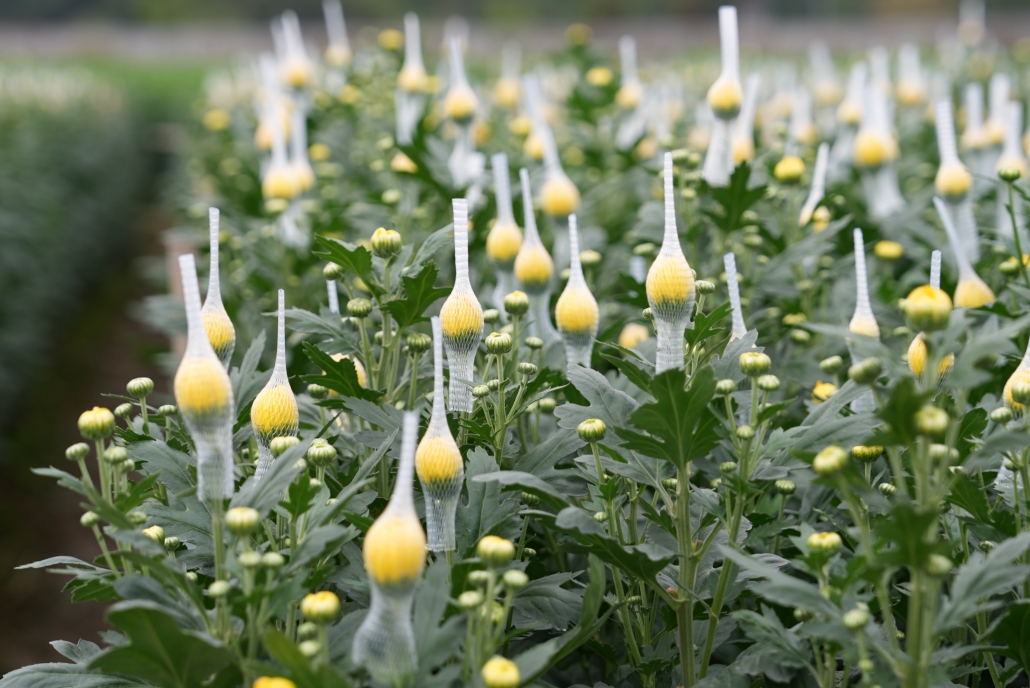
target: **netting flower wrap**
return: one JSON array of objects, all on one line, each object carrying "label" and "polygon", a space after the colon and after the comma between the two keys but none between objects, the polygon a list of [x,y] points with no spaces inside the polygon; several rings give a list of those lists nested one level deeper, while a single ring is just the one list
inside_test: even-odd
[{"label": "netting flower wrap", "polygon": [[[855,263],[856,295],[856,306],[852,318],[849,323],[849,332],[879,340],[879,328],[872,310],[869,295],[863,231],[857,227],[853,232]],[[851,404],[851,408],[856,411],[871,411],[875,409],[875,400],[871,390],[866,390]],[[853,364],[859,363],[864,359],[855,352],[852,342],[849,338],[848,343],[849,353]]]},{"label": "netting flower wrap", "polygon": [[727,278],[727,286],[731,309],[731,332],[730,341],[742,338],[747,334],[747,329],[744,321],[740,296],[738,276],[734,254],[731,252],[724,255],[724,267]]},{"label": "netting flower wrap", "polygon": [[523,242],[522,232],[515,220],[513,209],[507,154],[499,153],[492,156],[491,160],[496,193],[497,218],[487,237],[486,251],[496,271],[496,285],[491,299],[493,306],[503,312],[503,298],[514,289],[513,274],[514,263]]},{"label": "netting flower wrap", "polygon": [[664,159],[665,226],[662,246],[648,273],[646,284],[647,296],[654,320],[657,338],[656,372],[660,373],[673,368],[682,368],[684,352],[684,332],[692,318],[695,304],[695,282],[692,271],[683,253],[678,234],[676,223],[672,161],[672,153],[666,153]]},{"label": "netting flower wrap", "polygon": [[[1005,124],[1005,137],[1002,152],[996,164],[995,174],[1005,169],[1017,169],[1020,173],[1020,182],[1024,184],[1030,172],[1021,142],[1023,117],[1023,107],[1021,103],[1011,100],[1007,105],[1007,118]],[[1005,188],[999,187],[996,204],[997,235],[1011,241],[1013,237],[1012,220],[1007,208],[1010,197]],[[1023,198],[1019,193],[1013,193],[1011,197],[1016,223],[1016,228],[1022,239],[1026,238],[1025,233],[1026,217]]]},{"label": "netting flower wrap", "polygon": [[472,411],[473,367],[477,350],[484,330],[483,309],[471,286],[468,273],[468,203],[463,199],[454,199],[453,203],[456,271],[454,288],[441,308],[440,317],[444,344],[451,373],[449,402],[451,411]]},{"label": "netting flower wrap", "polygon": [[900,212],[905,208],[905,200],[900,191],[897,173],[894,162],[898,154],[898,145],[893,136],[886,90],[876,78],[866,84],[861,127],[855,139],[855,162],[862,167],[862,185],[871,216],[877,219],[883,219]]},{"label": "netting flower wrap", "polygon": [[179,257],[188,327],[187,347],[174,379],[176,404],[196,446],[198,473],[198,489],[201,499],[209,502],[230,497],[234,491],[233,468],[232,430],[235,419],[235,402],[230,378],[211,346],[203,324],[195,262],[191,253]]},{"label": "netting flower wrap", "polygon": [[954,222],[944,201],[938,197],[934,197],[934,203],[948,237],[958,267],[959,279],[953,297],[954,307],[963,308],[976,308],[995,301],[995,295],[988,285],[979,277],[968,258]]},{"label": "netting flower wrap", "polygon": [[707,100],[715,117],[712,124],[711,136],[703,165],[703,176],[711,186],[727,186],[733,167],[732,144],[734,121],[740,112],[743,96],[739,73],[739,43],[736,7],[722,5],[719,9],[719,21],[722,70],[720,77],[714,82],[707,95]]},{"label": "netting flower wrap", "polygon": [[805,202],[799,214],[799,226],[804,227],[810,222],[817,207],[825,195],[825,186],[830,152],[828,143],[821,143],[818,149],[810,190]]},{"label": "netting flower wrap", "polygon": [[397,142],[402,145],[410,145],[419,120],[425,107],[427,89],[429,85],[429,79],[424,66],[421,47],[420,25],[418,17],[414,12],[409,12],[404,16],[405,38],[404,44],[405,52],[405,59],[399,74],[395,95],[396,133]]},{"label": "netting flower wrap", "polygon": [[597,302],[587,285],[581,263],[577,218],[575,214],[569,216],[569,229],[571,266],[569,279],[564,290],[557,301],[555,312],[557,326],[565,347],[567,364],[590,367],[590,359],[599,324],[599,311]]},{"label": "netting flower wrap", "polygon": [[432,408],[429,426],[416,451],[415,465],[425,499],[426,525],[429,551],[437,552],[455,550],[455,514],[464,479],[463,460],[447,422],[444,398],[442,330],[439,317],[432,317],[434,355],[434,387]]},{"label": "netting flower wrap", "polygon": [[523,242],[514,264],[514,273],[523,291],[529,296],[530,301],[529,334],[541,338],[546,344],[558,339],[558,333],[551,324],[549,311],[551,280],[554,270],[554,262],[541,240],[536,222],[528,170],[521,168],[520,175],[523,199],[525,232]]},{"label": "netting flower wrap", "polygon": [[268,469],[273,459],[270,447],[271,442],[277,437],[286,436],[294,436],[298,433],[299,418],[298,403],[288,381],[285,358],[285,337],[284,290],[278,290],[278,313],[276,357],[271,377],[256,397],[251,407],[251,421],[253,430],[258,443],[258,462],[254,478],[260,479]]},{"label": "netting flower wrap", "polygon": [[204,328],[216,355],[226,369],[228,369],[236,343],[235,328],[224,307],[220,293],[219,260],[220,214],[218,209],[211,207],[209,212],[210,265],[208,291],[201,312]]},{"label": "netting flower wrap", "polygon": [[936,138],[941,161],[935,179],[935,188],[938,194],[946,203],[949,214],[954,221],[963,251],[975,262],[979,259],[979,239],[973,209],[973,177],[961,160],[958,154],[950,99],[943,99],[936,104],[935,115]]},{"label": "netting flower wrap", "polygon": [[371,591],[371,604],[367,615],[355,635],[353,643],[353,658],[355,663],[366,668],[377,681],[389,685],[402,685],[415,671],[418,664],[411,614],[415,588],[424,568],[426,553],[426,538],[415,509],[412,495],[418,423],[418,413],[408,411],[404,416],[400,462],[393,494],[385,510],[368,530],[363,545],[364,567],[369,579]]},{"label": "netting flower wrap", "polygon": [[836,111],[837,135],[831,148],[828,173],[832,181],[842,181],[850,172],[850,167],[854,160],[854,146],[864,106],[864,95],[867,78],[867,64],[861,61],[852,65],[849,75],[844,97]]}]

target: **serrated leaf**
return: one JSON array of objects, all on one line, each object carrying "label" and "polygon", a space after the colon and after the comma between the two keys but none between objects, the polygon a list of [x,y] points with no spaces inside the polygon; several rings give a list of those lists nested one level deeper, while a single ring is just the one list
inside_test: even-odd
[{"label": "serrated leaf", "polygon": [[582,604],[582,594],[574,590],[561,587],[576,576],[570,573],[558,573],[532,580],[517,593],[513,603],[516,614],[513,622],[516,627],[533,627],[539,629],[552,628],[563,632],[579,618]]},{"label": "serrated leaf", "polygon": [[255,475],[248,478],[231,500],[230,507],[250,507],[256,509],[264,518],[280,501],[281,495],[293,481],[302,469],[296,463],[305,455],[309,442],[303,441],[291,447],[274,459],[263,476],[259,480]]},{"label": "serrated leaf", "polygon": [[574,431],[582,421],[594,418],[600,419],[611,429],[625,425],[628,421],[629,416],[639,405],[633,398],[621,391],[615,390],[604,376],[597,372],[580,366],[568,366],[568,381],[587,401],[589,405],[585,406],[569,403],[563,404],[555,409],[554,415],[558,420],[559,427]]},{"label": "serrated leaf", "polygon": [[571,506],[562,510],[555,518],[554,527],[571,537],[603,560],[621,569],[631,575],[642,579],[649,584],[653,583],[657,574],[676,558],[675,553],[661,546],[650,544],[624,546],[604,531],[601,525],[588,513],[580,507]]},{"label": "serrated leaf", "polygon": [[182,630],[168,613],[155,602],[136,600],[118,603],[111,607],[107,614],[108,621],[123,631],[131,639],[128,646],[112,648],[94,658],[90,664],[90,668],[136,677],[169,688],[193,688],[203,683],[211,676],[233,661],[232,652],[220,642],[204,633]]},{"label": "serrated leaf", "polygon": [[465,469],[468,503],[459,502],[456,517],[456,531],[458,552],[463,556],[470,556],[479,540],[485,535],[494,534],[514,539],[518,534],[519,520],[513,517],[519,512],[519,500],[506,496],[502,499],[501,486],[495,482],[481,482],[475,479],[477,476],[497,472],[499,467],[493,458],[481,448],[476,448],[469,452]]},{"label": "serrated leaf", "polygon": [[941,634],[959,626],[967,619],[980,612],[989,611],[1002,605],[1002,599],[989,599],[1023,582],[1030,573],[1030,565],[1011,563],[1022,556],[1030,546],[1030,532],[1024,532],[1000,543],[985,557],[974,558],[959,568],[951,584],[949,594],[935,619],[934,633]]},{"label": "serrated leaf", "polygon": [[666,460],[678,467],[684,467],[691,461],[708,453],[719,442],[721,425],[709,405],[715,393],[714,373],[711,366],[704,366],[694,373],[689,388],[685,390],[686,376],[683,370],[674,369],[655,376],[650,389],[655,401],[642,405],[630,414],[629,421],[647,434],[616,426],[615,433],[624,440],[627,447],[644,455]]},{"label": "serrated leaf", "polygon": [[429,306],[450,293],[450,289],[434,287],[439,272],[433,262],[429,260],[417,274],[412,277],[402,276],[401,281],[404,294],[403,298],[396,298],[386,303],[383,308],[394,316],[400,331],[412,324],[426,320],[424,313]]},{"label": "serrated leaf", "polygon": [[324,375],[308,375],[302,376],[302,380],[309,384],[319,384],[335,392],[344,397],[375,401],[384,394],[380,391],[365,388],[360,384],[353,359],[346,358],[336,361],[329,355],[310,342],[303,342],[303,350],[306,356],[320,369],[324,371]]},{"label": "serrated leaf", "polygon": [[339,265],[360,278],[374,295],[381,296],[384,292],[373,270],[372,254],[365,248],[360,246],[352,246],[340,241],[317,235],[314,239],[321,250],[314,251],[315,254]]},{"label": "serrated leaf", "polygon": [[115,675],[99,671],[92,671],[79,664],[61,663],[45,663],[24,667],[7,673],[0,681],[0,688],[68,688],[72,685],[76,688],[151,688],[157,684],[139,679]]}]

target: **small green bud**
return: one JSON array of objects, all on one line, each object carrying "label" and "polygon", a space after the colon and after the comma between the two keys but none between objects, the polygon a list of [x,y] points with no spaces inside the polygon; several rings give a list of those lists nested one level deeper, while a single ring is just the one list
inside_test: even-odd
[{"label": "small green bud", "polygon": [[790,330],[790,337],[795,343],[802,344],[807,344],[812,339],[810,334],[807,330],[795,329]]},{"label": "small green bud", "polygon": [[677,478],[667,478],[662,480],[662,486],[669,490],[676,490],[678,486],[678,482]]},{"label": "small green bud", "polygon": [[515,553],[515,546],[513,542],[504,538],[492,535],[487,535],[481,539],[477,545],[477,556],[490,567],[497,568],[505,566],[513,560]]},{"label": "small green bud", "polygon": [[995,542],[989,540],[985,540],[980,542],[980,548],[984,553],[988,553],[993,550],[996,546]]},{"label": "small green bud", "polygon": [[185,577],[188,581],[192,583],[196,583],[198,579],[198,574],[194,571],[186,571]]},{"label": "small green bud", "polygon": [[796,485],[792,480],[782,479],[776,481],[774,484],[775,490],[780,494],[785,496],[794,494],[796,490]]},{"label": "small green bud", "polygon": [[527,559],[537,556],[537,550],[528,547],[523,547],[523,559]]},{"label": "small green bud", "polygon": [[942,436],[947,429],[950,420],[947,412],[942,409],[928,405],[916,412],[914,419],[917,430],[921,434],[933,437]]},{"label": "small green bud", "polygon": [[860,659],[857,665],[859,669],[863,675],[870,675],[875,669],[875,664],[870,658],[864,658]]},{"label": "small green bud", "polygon": [[209,596],[216,599],[224,597],[228,595],[231,589],[229,582],[222,580],[217,580],[210,584],[207,591]]},{"label": "small green bud", "polygon": [[477,590],[469,590],[460,594],[457,600],[459,608],[468,611],[476,609],[482,604],[484,598],[483,593]]},{"label": "small green bud", "polygon": [[130,380],[125,387],[129,395],[136,398],[141,399],[150,395],[154,388],[154,384],[153,380],[147,377],[141,377]]},{"label": "small green bud", "polygon": [[305,456],[317,466],[322,466],[326,465],[336,458],[337,452],[335,448],[324,439],[318,438],[311,441]]},{"label": "small green bud", "polygon": [[297,646],[298,651],[306,658],[310,659],[315,657],[321,652],[321,646],[319,642],[312,639],[301,641]]},{"label": "small green bud", "polygon": [[598,252],[591,249],[581,251],[580,255],[580,259],[582,267],[589,270],[598,266],[602,260],[602,255]]},{"label": "small green bud", "polygon": [[467,578],[468,583],[479,586],[485,585],[489,580],[490,577],[488,572],[484,570],[475,570],[470,572]]},{"label": "small green bud", "polygon": [[830,445],[818,453],[815,458],[813,464],[813,468],[818,475],[825,476],[834,474],[840,471],[847,465],[848,455],[839,445]]},{"label": "small green bud", "polygon": [[749,441],[754,438],[756,433],[753,427],[749,425],[744,424],[737,427],[735,433],[738,438],[745,441]]},{"label": "small green bud", "polygon": [[580,423],[577,429],[580,438],[585,442],[595,443],[603,441],[607,430],[606,424],[601,419],[589,419]]},{"label": "small green bud", "polygon": [[339,265],[332,262],[328,262],[323,269],[323,277],[327,280],[343,281],[346,273],[344,269]]},{"label": "small green bud", "polygon": [[104,439],[113,433],[115,425],[115,416],[109,409],[100,407],[95,407],[82,413],[78,420],[78,427],[80,432],[84,438],[95,441]]},{"label": "small green bud", "polygon": [[556,400],[550,397],[546,397],[539,400],[538,402],[540,411],[543,413],[548,414],[552,413],[555,409],[556,405]]},{"label": "small green bud", "polygon": [[538,337],[531,337],[533,336],[525,338],[524,342],[527,347],[532,350],[538,350],[542,348],[544,344],[543,340]]},{"label": "small green bud", "polygon": [[651,308],[647,307],[642,310],[642,318],[653,321],[653,314]]},{"label": "small green bud", "polygon": [[253,532],[260,526],[261,518],[260,513],[255,509],[251,507],[233,507],[227,511],[224,518],[227,529],[233,534],[237,536],[244,536]]},{"label": "small green bud", "polygon": [[499,332],[495,332],[488,335],[485,340],[486,349],[489,354],[496,355],[501,355],[509,353],[512,350],[513,342],[511,335]]},{"label": "small green bud", "polygon": [[259,567],[261,564],[261,554],[253,550],[242,552],[238,557],[238,561],[243,568],[248,569],[253,569]]},{"label": "small green bud", "polygon": [[181,543],[180,538],[174,536],[170,536],[165,538],[163,542],[164,549],[169,552],[173,552],[178,549]]},{"label": "small green bud", "polygon": [[593,518],[596,522],[601,523],[605,523],[608,519],[608,514],[602,511],[598,511],[593,514]]},{"label": "small green bud", "polygon": [[348,313],[351,317],[360,318],[368,317],[372,310],[372,304],[370,300],[365,298],[356,298],[348,301],[347,306]]},{"label": "small green bud", "polygon": [[1021,405],[1027,405],[1030,401],[1030,383],[1023,381],[1014,383],[1011,389],[1011,396],[1013,401]]},{"label": "small green bud", "polygon": [[758,388],[764,391],[773,391],[778,390],[781,384],[779,378],[774,375],[768,374],[760,376],[757,380]]},{"label": "small green bud", "polygon": [[127,518],[132,525],[141,526],[147,522],[148,518],[147,513],[137,510],[127,513]]},{"label": "small green bud", "polygon": [[881,483],[878,485],[878,489],[884,497],[889,497],[894,495],[896,491],[896,486],[890,483]]},{"label": "small green bud", "polygon": [[500,312],[496,309],[487,309],[483,311],[483,319],[484,323],[489,324],[497,323],[500,319]]},{"label": "small green bud", "polygon": [[727,461],[719,464],[718,468],[719,472],[724,475],[728,475],[732,474],[737,470],[737,466],[736,462],[731,461]]},{"label": "small green bud", "polygon": [[305,640],[313,638],[318,635],[319,625],[310,621],[306,621],[297,626],[297,635],[301,640]]},{"label": "small green bud", "polygon": [[731,379],[722,379],[717,382],[716,387],[716,393],[722,395],[728,395],[733,393],[737,387],[737,383]]},{"label": "small green bud", "polygon": [[159,407],[158,410],[158,414],[163,417],[168,418],[176,415],[178,411],[176,406],[171,404],[167,404]]},{"label": "small green bud", "polygon": [[99,515],[92,511],[86,511],[80,518],[80,524],[84,527],[91,528],[95,526],[99,523],[100,519]]},{"label": "small green bud", "polygon": [[842,622],[847,629],[853,631],[860,631],[870,622],[870,616],[867,610],[856,608],[845,613],[842,618]]},{"label": "small green bud", "polygon": [[512,569],[505,572],[502,578],[504,584],[509,588],[513,590],[518,590],[523,588],[528,584],[529,580],[528,576],[523,571]]},{"label": "small green bud", "polygon": [[501,383],[499,379],[495,378],[488,381],[486,386],[487,386],[489,391],[494,392],[498,391],[500,389]]},{"label": "small green bud", "polygon": [[486,396],[490,394],[490,388],[486,385],[476,385],[472,391],[473,396],[478,399]]},{"label": "small green bud", "polygon": [[884,453],[884,447],[875,445],[865,446],[867,445],[856,445],[851,448],[851,452],[857,460],[867,463],[871,463]]},{"label": "small green bud", "polygon": [[534,494],[526,492],[522,492],[520,496],[523,503],[529,506],[535,505],[540,503],[540,498]]},{"label": "small green bud", "polygon": [[321,385],[312,383],[308,385],[307,390],[308,394],[314,399],[322,399],[327,397],[330,391],[325,387]]},{"label": "small green bud", "polygon": [[934,577],[944,577],[950,574],[954,566],[953,562],[946,556],[939,554],[931,554],[927,560],[926,567],[927,573]]},{"label": "small green bud", "polygon": [[1013,412],[1008,406],[1002,406],[993,410],[990,415],[990,419],[996,423],[1003,424],[1012,420],[1014,416]]},{"label": "small green bud", "polygon": [[831,356],[821,361],[819,365],[822,371],[827,374],[833,374],[837,372],[842,368],[844,363],[842,357],[838,356]]},{"label": "small green bud", "polygon": [[277,457],[281,455],[290,448],[300,443],[299,438],[292,436],[281,436],[272,439],[270,443],[269,448],[273,456]]},{"label": "small green bud", "polygon": [[275,570],[283,567],[285,563],[285,558],[278,552],[267,552],[262,556],[261,563],[264,568]]},{"label": "small green bud", "polygon": [[89,445],[81,442],[69,446],[66,450],[65,455],[68,460],[75,461],[84,460],[88,455],[90,450]]},{"label": "small green bud", "polygon": [[132,413],[133,408],[133,404],[126,402],[119,405],[115,408],[113,412],[116,418],[126,419],[130,417]]},{"label": "small green bud", "polygon": [[657,247],[654,243],[647,242],[645,243],[641,243],[634,247],[633,252],[634,255],[647,257],[653,255]]},{"label": "small green bud", "polygon": [[1007,183],[1012,183],[1020,179],[1022,175],[1021,171],[1018,167],[1012,166],[1004,167],[998,170],[998,175],[1001,180]]},{"label": "small green bud", "polygon": [[518,372],[528,377],[531,377],[536,375],[538,371],[538,367],[534,364],[530,362],[520,362],[517,367]]},{"label": "small green bud", "polygon": [[421,333],[413,333],[408,336],[406,341],[409,351],[414,354],[421,354],[430,349],[432,345],[432,339],[429,335]]},{"label": "small green bud", "polygon": [[104,461],[107,463],[112,465],[124,462],[128,457],[128,453],[125,447],[115,445],[108,448],[104,454]]},{"label": "small green bud", "polygon": [[706,295],[714,293],[716,286],[713,282],[705,280],[698,280],[695,284],[695,288],[698,295]]},{"label": "small green bud", "polygon": [[388,260],[398,254],[402,247],[402,239],[400,234],[394,230],[389,230],[381,227],[376,229],[371,238],[371,244],[373,253],[384,260]]},{"label": "small green bud", "polygon": [[762,375],[768,372],[771,366],[771,359],[765,353],[757,352],[745,352],[740,355],[739,360],[740,369],[744,374],[754,378]]},{"label": "small green bud", "polygon": [[882,363],[879,358],[871,357],[851,366],[848,371],[849,378],[860,384],[865,384],[869,385],[873,384],[882,372]]},{"label": "small green bud", "polygon": [[530,304],[528,295],[521,291],[517,290],[506,295],[503,302],[505,310],[510,316],[517,317],[524,315],[528,311]]}]

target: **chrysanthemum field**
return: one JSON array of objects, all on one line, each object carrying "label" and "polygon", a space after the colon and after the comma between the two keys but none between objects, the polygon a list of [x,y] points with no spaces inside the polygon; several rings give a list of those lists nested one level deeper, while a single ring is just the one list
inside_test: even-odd
[{"label": "chrysanthemum field", "polygon": [[71,599],[106,601],[108,629],[97,638],[54,641],[66,661],[25,667],[0,679],[0,687],[330,688],[335,686],[672,688],[1026,686],[1030,680],[1030,438],[1023,406],[1030,403],[1030,248],[1024,106],[1030,79],[1028,46],[995,43],[972,3],[936,47],[876,46],[864,54],[837,54],[816,40],[804,56],[740,55],[735,7],[719,9],[719,54],[639,62],[630,35],[613,52],[596,48],[587,25],[572,25],[561,52],[523,55],[513,42],[485,58],[466,54],[467,24],[449,22],[443,45],[422,47],[418,17],[352,45],[339,3],[325,4],[328,47],[310,44],[292,12],[272,22],[276,50],[210,76],[185,159],[167,195],[198,233],[197,250],[178,257],[180,293],[148,302],[149,320],[185,337],[169,380],[134,379],[78,419],[83,440],[41,474],[82,496],[82,537],[97,541],[92,562],[63,556],[25,565],[67,577]]}]

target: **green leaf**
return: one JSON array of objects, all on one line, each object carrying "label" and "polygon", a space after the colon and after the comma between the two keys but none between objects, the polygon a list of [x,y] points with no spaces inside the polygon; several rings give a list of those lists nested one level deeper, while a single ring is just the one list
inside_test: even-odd
[{"label": "green leaf", "polygon": [[785,574],[773,566],[724,545],[719,546],[726,558],[744,570],[752,571],[766,580],[752,585],[756,593],[773,603],[788,607],[800,607],[834,619],[840,617],[840,609],[821,594],[817,586]]},{"label": "green leaf", "polygon": [[303,441],[299,444],[291,447],[273,461],[264,475],[259,480],[253,475],[242,485],[231,501],[230,507],[250,507],[259,511],[263,517],[267,516],[273,507],[280,503],[282,494],[302,470],[296,463],[305,455],[309,442]]},{"label": "green leaf", "polygon": [[72,685],[76,688],[140,688],[161,685],[142,680],[96,671],[91,671],[81,664],[58,663],[46,663],[24,667],[6,674],[0,681],[0,688],[68,688]]},{"label": "green leaf", "polygon": [[476,544],[484,535],[493,534],[513,539],[517,536],[520,523],[514,516],[518,513],[520,507],[517,499],[506,497],[502,500],[501,486],[495,482],[482,482],[475,480],[477,476],[497,472],[499,468],[494,459],[481,448],[476,448],[468,453],[465,471],[468,503],[459,502],[456,517],[456,533],[458,553],[462,556],[471,556]]},{"label": "green leaf", "polygon": [[146,473],[159,475],[160,482],[173,494],[181,493],[196,487],[196,481],[189,468],[195,467],[195,460],[187,454],[178,451],[160,441],[131,444],[128,448],[130,458],[137,462],[142,462],[142,468]]},{"label": "green leaf", "polygon": [[568,502],[564,496],[558,492],[547,482],[533,474],[520,471],[494,471],[487,473],[482,473],[466,480],[481,483],[495,482],[505,487],[516,487],[523,491],[537,496],[545,503],[557,509],[562,509],[568,506]]},{"label": "green leaf", "polygon": [[329,355],[310,342],[304,342],[302,346],[305,354],[318,368],[324,371],[324,375],[309,375],[301,376],[302,380],[309,384],[319,384],[335,392],[344,397],[356,398],[375,402],[382,396],[382,392],[362,387],[359,381],[353,359],[347,358],[336,361]]},{"label": "green leaf", "polygon": [[691,461],[708,453],[719,441],[721,424],[708,406],[715,393],[714,373],[711,366],[704,366],[694,373],[689,389],[685,390],[686,376],[683,370],[674,369],[655,376],[650,389],[656,401],[642,405],[631,414],[629,419],[632,424],[650,434],[645,434],[617,426],[614,432],[625,441],[627,447],[645,455],[666,460],[678,467],[684,467]]},{"label": "green leaf", "polygon": [[285,568],[284,573],[291,574],[301,570],[314,560],[335,555],[347,540],[353,539],[357,532],[355,529],[332,524],[317,527],[309,531],[291,553],[289,562]]},{"label": "green leaf", "polygon": [[101,648],[96,644],[90,641],[81,639],[75,644],[61,640],[50,642],[51,646],[63,656],[74,661],[78,664],[88,664],[90,660],[101,652]]},{"label": "green leaf", "polygon": [[649,584],[653,583],[657,574],[675,559],[675,553],[661,546],[650,544],[624,546],[608,534],[590,513],[579,507],[571,506],[560,511],[554,522],[554,527],[570,536],[600,558],[632,575],[642,579]]},{"label": "green leaf", "polygon": [[[900,502],[892,505],[887,517],[880,522],[875,529],[878,536],[887,543],[892,543],[897,546],[879,553],[879,562],[888,565],[905,566],[916,568],[924,567],[930,555],[935,553],[948,554],[948,543],[939,541],[932,543],[926,542],[925,535],[928,530],[937,520],[938,515],[937,510],[919,511],[915,505],[907,502]],[[899,528],[897,524],[906,524]]]},{"label": "green leaf", "polygon": [[534,646],[513,659],[519,667],[522,684],[528,686],[545,674],[548,670],[581,645],[589,640],[596,631],[601,628],[607,619],[618,607],[614,605],[609,607],[603,614],[598,615],[603,598],[606,581],[606,572],[603,564],[598,557],[591,555],[589,559],[589,582],[584,595],[579,622],[575,628],[557,637]]},{"label": "green leaf", "polygon": [[268,630],[263,637],[264,644],[270,655],[287,669],[289,676],[296,684],[298,688],[349,688],[354,684],[328,664],[319,664],[317,668],[312,668],[311,662],[298,650],[296,645],[288,638],[277,630]]},{"label": "green leaf", "polygon": [[601,352],[600,356],[609,362],[625,376],[630,382],[643,391],[649,391],[651,379],[651,373],[635,363],[630,358]]},{"label": "green leaf", "polygon": [[373,295],[382,297],[384,290],[373,270],[372,254],[366,249],[360,246],[355,247],[340,241],[318,235],[314,238],[321,250],[312,251],[316,255],[322,257],[341,266],[361,279]]},{"label": "green leaf", "polygon": [[[1030,601],[1023,601],[1007,604],[1007,613],[1000,621],[991,636],[1004,644],[1004,649],[995,647],[993,651],[1006,656],[1017,661],[1026,673],[1030,676]],[[0,688],[5,688],[1,681]]]},{"label": "green leaf", "polygon": [[233,661],[233,653],[220,642],[204,633],[180,629],[174,618],[156,603],[142,600],[117,603],[107,613],[107,620],[126,634],[131,642],[128,646],[111,648],[95,658],[89,667],[139,678],[167,688],[195,688]]},{"label": "green leaf", "polygon": [[426,320],[424,313],[429,306],[450,293],[450,289],[433,287],[438,275],[438,271],[433,262],[429,260],[414,277],[403,276],[401,280],[404,294],[403,298],[396,298],[384,304],[383,308],[394,316],[400,331],[412,324]]},{"label": "green leaf", "polygon": [[420,268],[426,263],[433,259],[437,252],[446,246],[453,245],[453,224],[448,224],[429,235],[423,242],[414,256],[410,264],[404,268],[404,273],[409,274]]},{"label": "green leaf", "polygon": [[264,386],[271,375],[271,371],[259,372],[258,368],[264,350],[266,338],[263,328],[253,339],[239,366],[232,369],[230,373],[230,378],[235,397],[235,406],[237,413],[242,413]]},{"label": "green leaf", "polygon": [[751,173],[751,166],[745,162],[735,168],[726,187],[710,187],[710,196],[721,206],[718,211],[708,210],[704,213],[713,220],[723,233],[728,233],[740,228],[742,214],[764,196],[766,192],[766,185],[759,185],[749,188],[749,184]]},{"label": "green leaf", "polygon": [[462,638],[465,619],[463,615],[457,615],[445,620],[451,586],[450,581],[450,570],[445,561],[437,560],[429,566],[416,594],[414,605],[413,626],[419,663],[419,676],[416,681],[416,685],[423,685],[434,670],[457,653]]},{"label": "green leaf", "polygon": [[1030,565],[1012,563],[1030,548],[1030,532],[1024,532],[1000,543],[985,557],[973,558],[959,568],[951,584],[949,594],[935,620],[934,633],[941,634],[960,626],[964,621],[980,612],[985,612],[1004,605],[1003,600],[993,597],[1023,582],[1030,573]]},{"label": "green leaf", "polygon": [[693,329],[688,329],[685,333],[686,340],[691,346],[706,339],[711,336],[723,331],[723,328],[716,328],[715,325],[725,318],[730,315],[732,309],[728,301],[721,304],[709,312],[696,314]]},{"label": "green leaf", "polygon": [[627,424],[629,416],[639,405],[635,400],[624,392],[614,389],[605,377],[593,370],[579,366],[570,366],[568,370],[568,380],[587,401],[589,405],[585,406],[567,403],[556,408],[554,414],[558,421],[559,427],[574,431],[582,421],[594,418],[602,419],[610,430]]},{"label": "green leaf", "polygon": [[566,573],[558,573],[533,580],[516,594],[513,605],[515,609],[514,626],[519,627],[533,627],[537,629],[552,628],[561,631],[567,630],[570,624],[579,619],[582,602],[582,595],[576,591],[560,587],[573,579],[576,574]]}]

